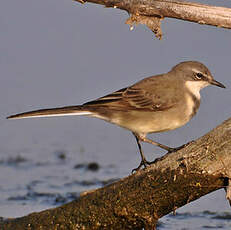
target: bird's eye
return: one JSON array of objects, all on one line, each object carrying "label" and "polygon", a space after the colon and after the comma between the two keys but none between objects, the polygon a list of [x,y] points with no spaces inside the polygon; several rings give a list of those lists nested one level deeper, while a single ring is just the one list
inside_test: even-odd
[{"label": "bird's eye", "polygon": [[201,73],[197,73],[195,76],[196,79],[199,80],[203,79],[204,77],[205,76]]}]

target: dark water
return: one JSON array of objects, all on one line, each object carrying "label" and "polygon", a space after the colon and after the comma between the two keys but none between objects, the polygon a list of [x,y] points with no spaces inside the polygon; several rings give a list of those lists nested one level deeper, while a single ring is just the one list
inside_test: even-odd
[{"label": "dark water", "polygon": [[115,175],[116,169],[114,165],[105,165],[102,167],[98,162],[84,162],[80,163],[73,161],[63,152],[55,152],[49,161],[29,159],[20,155],[0,160],[0,168],[1,172],[0,181],[0,189],[1,197],[0,202],[1,208],[0,215],[5,217],[16,216],[21,216],[32,211],[36,211],[66,203],[77,198],[84,191],[100,187],[101,187],[119,179]]}]

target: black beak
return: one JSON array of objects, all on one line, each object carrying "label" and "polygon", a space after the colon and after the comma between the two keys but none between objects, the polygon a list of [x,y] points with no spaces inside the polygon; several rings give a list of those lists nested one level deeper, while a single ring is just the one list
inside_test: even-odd
[{"label": "black beak", "polygon": [[213,85],[223,88],[226,88],[223,84],[213,79],[210,83]]}]

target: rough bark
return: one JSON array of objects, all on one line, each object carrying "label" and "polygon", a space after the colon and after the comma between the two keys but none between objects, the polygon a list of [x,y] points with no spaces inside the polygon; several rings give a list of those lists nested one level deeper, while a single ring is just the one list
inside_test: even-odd
[{"label": "rough bark", "polygon": [[121,9],[126,11],[132,16],[125,22],[130,25],[137,24],[144,24],[148,26],[155,34],[159,38],[161,38],[162,34],[160,26],[161,20],[166,17],[173,18],[209,25],[226,28],[231,28],[231,8],[227,8],[223,7],[213,6],[197,3],[189,2],[178,0],[74,0],[81,3],[90,2],[103,5],[107,7],[112,7]]},{"label": "rough bark", "polygon": [[147,168],[107,186],[86,194],[74,201],[59,207],[28,215],[24,217],[13,219],[8,219],[0,224],[0,230],[42,229],[44,230],[67,229],[71,230],[82,229],[142,229],[154,229],[159,218],[192,201],[204,195],[228,185],[231,172],[231,118],[207,134],[178,151],[167,155],[155,161],[152,165]]}]

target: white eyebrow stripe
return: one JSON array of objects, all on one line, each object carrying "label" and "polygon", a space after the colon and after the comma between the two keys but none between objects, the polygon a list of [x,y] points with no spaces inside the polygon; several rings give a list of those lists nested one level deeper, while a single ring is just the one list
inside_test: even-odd
[{"label": "white eyebrow stripe", "polygon": [[193,71],[197,73],[200,73],[204,75],[202,72],[194,68],[192,68]]}]

